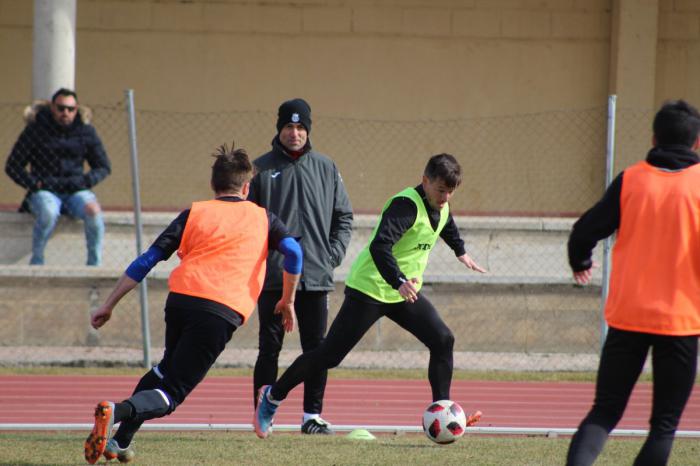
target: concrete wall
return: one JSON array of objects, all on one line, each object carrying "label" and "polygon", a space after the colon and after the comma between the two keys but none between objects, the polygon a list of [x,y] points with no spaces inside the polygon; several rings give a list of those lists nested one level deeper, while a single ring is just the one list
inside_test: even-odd
[{"label": "concrete wall", "polygon": [[698,106],[700,102],[700,82],[695,77],[700,69],[700,0],[621,0],[613,2],[610,86],[610,92],[618,95],[618,117],[623,124],[617,146],[616,168],[620,170],[644,156],[651,144],[651,122],[656,108],[665,100],[683,98]]},{"label": "concrete wall", "polygon": [[[517,285],[455,284],[430,284],[424,291],[459,338],[455,350],[460,351],[535,353],[596,353],[597,347],[599,287],[577,288],[572,285],[534,285],[525,292]],[[90,346],[96,333],[89,326],[89,311],[103,302],[117,278],[102,271],[92,276],[77,273],[60,276],[43,275],[16,277],[3,276],[0,305],[1,334],[4,346]],[[139,347],[141,340],[140,314],[137,292],[132,292],[116,309],[113,322],[98,333],[103,346]],[[359,347],[365,350],[421,350],[422,344],[402,329],[385,319],[381,329],[374,328]],[[163,309],[168,290],[164,279],[149,279],[149,303],[154,346],[161,346],[164,336]],[[258,324],[256,312],[249,322],[237,332],[236,347],[256,349]],[[343,302],[343,285],[338,283],[338,289],[330,295],[329,308],[332,320]],[[295,334],[290,340],[290,347],[299,348],[298,338]]]},{"label": "concrete wall", "polygon": [[[489,271],[483,275],[468,271],[442,243],[434,249],[426,272],[424,292],[433,302],[457,337],[456,350],[460,367],[490,369],[495,368],[553,370],[593,369],[596,364],[580,354],[596,355],[599,338],[600,269],[595,269],[594,285],[586,288],[573,286],[566,261],[565,244],[571,224],[570,219],[456,217],[471,255]],[[19,363],[93,360],[97,356],[124,362],[125,355],[107,355],[102,348],[133,349],[140,347],[140,318],[137,292],[132,293],[121,302],[112,324],[99,332],[91,331],[87,321],[88,312],[103,301],[118,277],[134,256],[133,220],[128,213],[108,213],[104,263],[100,268],[86,267],[81,222],[62,220],[47,249],[47,265],[42,267],[27,266],[31,231],[31,216],[24,214],[0,212],[0,340],[0,364],[11,362]],[[409,367],[425,367],[423,345],[386,318],[363,339],[349,364],[362,366],[375,365]],[[152,345],[158,347],[163,340],[162,308],[167,292],[167,277],[179,260],[174,256],[156,267],[148,277]],[[342,283],[358,253],[368,240],[376,220],[373,216],[359,216],[356,220],[352,240],[343,264],[336,271],[337,290],[331,294],[329,308],[334,315],[343,300]],[[235,355],[224,358],[228,364],[251,364],[255,357],[258,324],[254,315],[249,324],[238,330],[230,348]],[[145,244],[149,244],[174,215],[150,213],[143,216]],[[292,334],[288,348],[298,348],[298,338]],[[380,356],[365,353],[379,350],[394,352]],[[394,353],[403,351],[410,353],[411,357]],[[596,261],[602,261],[597,250]]]},{"label": "concrete wall", "polygon": [[[610,23],[610,0],[490,1],[483,0],[285,1],[99,1],[79,0],[78,7],[77,85],[85,102],[113,103],[127,86],[138,90],[140,104],[151,109],[216,111],[234,108],[242,110],[270,110],[291,95],[306,95],[318,113],[359,118],[405,119],[409,117],[450,118],[479,115],[497,115],[600,105],[606,94]],[[3,0],[1,8],[3,55],[16,64],[16,75],[2,77],[2,87],[10,85],[8,95],[23,101],[30,97],[28,79],[31,72],[31,1]]]},{"label": "concrete wall", "polygon": [[655,73],[655,103],[658,104],[666,98],[683,97],[700,106],[700,82],[697,78],[700,73],[700,1],[692,0],[675,0],[674,2],[660,1],[657,50]]},{"label": "concrete wall", "polygon": [[[360,168],[352,164],[358,150],[388,157],[375,171],[348,178],[350,194],[368,191],[365,184],[380,185],[398,163],[415,168],[416,174],[396,177],[399,187],[416,179],[427,155],[447,147],[471,167],[480,167],[467,183],[472,189],[459,191],[454,204],[470,211],[580,212],[600,195],[603,181],[606,98],[611,89],[620,95],[619,107],[641,113],[627,138],[620,138],[620,168],[642,156],[648,145],[649,112],[665,98],[683,97],[700,104],[700,82],[695,78],[700,64],[700,0],[266,0],[177,1],[166,0],[78,0],[77,88],[84,103],[101,106],[122,101],[124,88],[135,88],[138,108],[171,112],[274,112],[282,99],[302,95],[311,102],[316,121],[335,116],[364,121],[478,119],[535,115],[555,111],[580,112],[596,107],[600,121],[581,134],[570,134],[556,125],[541,133],[525,126],[515,139],[506,121],[502,135],[496,132],[485,145],[470,145],[471,134],[447,142],[448,136],[398,131],[364,144],[343,139],[343,126],[327,131],[328,139],[318,130],[311,135],[321,150],[332,154],[347,173],[358,173]],[[13,72],[0,74],[4,102],[26,102],[30,99],[32,1],[0,0],[0,58]],[[128,188],[128,152],[108,146],[115,162],[115,174],[97,189],[105,206],[125,205]],[[262,151],[274,133],[273,115],[265,128],[236,127],[236,136],[248,146]],[[166,140],[148,128],[139,135],[153,138],[148,164],[166,166],[174,155]],[[207,152],[224,137],[198,129],[191,137],[192,151]],[[569,171],[579,173],[590,189],[571,200]],[[377,209],[393,188],[393,184],[358,203],[358,207]],[[178,183],[183,199],[203,196],[198,179]],[[16,203],[22,192],[8,183],[0,185],[0,204]],[[553,188],[543,196],[531,195],[531,188],[551,182]],[[538,143],[553,139],[553,153],[543,153]],[[359,125],[349,130],[362,135],[372,130]],[[399,141],[405,145],[394,156],[391,145]],[[205,174],[207,166],[191,167],[197,174]],[[0,149],[6,152],[12,141],[3,140]],[[161,191],[168,186],[156,184],[147,189]],[[551,163],[565,157],[566,163]]]}]

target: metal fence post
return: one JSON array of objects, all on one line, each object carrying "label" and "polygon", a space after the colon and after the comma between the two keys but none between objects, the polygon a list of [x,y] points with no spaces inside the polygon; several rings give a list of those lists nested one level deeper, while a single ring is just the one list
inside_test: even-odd
[{"label": "metal fence post", "polygon": [[[608,328],[605,319],[604,310],[608,295],[610,278],[611,262],[612,235],[604,240],[601,299],[600,326],[601,330],[600,337],[600,349],[602,350],[607,334]],[[606,156],[605,189],[609,187],[613,180],[614,164],[615,127],[616,119],[616,95],[610,95],[608,99],[608,122],[607,133]]]},{"label": "metal fence post", "polygon": [[[142,236],[143,238],[141,215],[141,205],[139,183],[139,174],[138,153],[136,139],[136,133],[135,114],[133,90],[129,89],[125,91],[127,106],[127,112],[129,135],[131,161],[132,181],[132,187],[134,202],[134,212],[137,256],[143,253],[142,244]],[[143,346],[143,362],[145,368],[149,368],[151,364],[150,347],[151,349],[150,339],[149,318],[147,294],[147,278],[144,278],[139,285],[139,293],[142,324]]]}]

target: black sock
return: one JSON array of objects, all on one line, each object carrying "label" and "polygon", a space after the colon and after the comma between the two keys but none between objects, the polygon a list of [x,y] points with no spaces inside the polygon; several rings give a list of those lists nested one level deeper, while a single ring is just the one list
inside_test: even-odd
[{"label": "black sock", "polygon": [[138,421],[126,421],[121,423],[119,428],[113,438],[116,441],[120,448],[126,448],[130,445],[132,441],[134,436],[142,425],[142,422]]},{"label": "black sock", "polygon": [[132,405],[127,401],[123,401],[125,402],[115,403],[114,414],[114,423],[126,421],[132,418],[134,410]]}]

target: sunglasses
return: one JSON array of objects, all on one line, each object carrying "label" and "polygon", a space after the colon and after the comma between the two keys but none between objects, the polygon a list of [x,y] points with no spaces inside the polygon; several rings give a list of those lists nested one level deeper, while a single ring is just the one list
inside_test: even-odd
[{"label": "sunglasses", "polygon": [[67,111],[70,113],[74,112],[76,110],[76,106],[70,106],[58,104],[56,106],[58,112],[62,112]]}]

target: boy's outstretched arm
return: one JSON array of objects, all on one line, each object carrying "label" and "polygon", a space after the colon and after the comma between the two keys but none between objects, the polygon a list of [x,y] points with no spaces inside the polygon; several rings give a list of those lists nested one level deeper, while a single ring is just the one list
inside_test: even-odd
[{"label": "boy's outstretched arm", "polygon": [[110,294],[102,305],[91,312],[91,324],[93,328],[98,329],[110,320],[113,309],[126,294],[136,287],[157,263],[165,258],[165,254],[163,250],[156,246],[151,246],[148,250],[132,262],[118,281]]},{"label": "boy's outstretched arm", "polygon": [[91,324],[93,328],[98,329],[104,325],[111,317],[112,312],[114,308],[121,299],[139,283],[131,278],[125,273],[120,278],[112,291],[104,303],[99,307],[91,311]]}]

